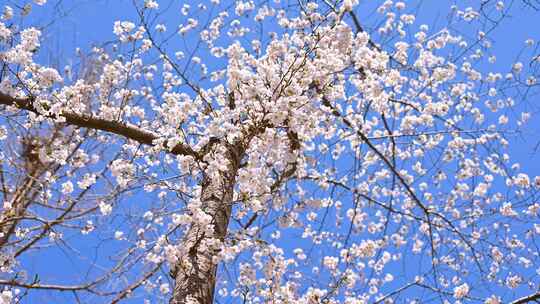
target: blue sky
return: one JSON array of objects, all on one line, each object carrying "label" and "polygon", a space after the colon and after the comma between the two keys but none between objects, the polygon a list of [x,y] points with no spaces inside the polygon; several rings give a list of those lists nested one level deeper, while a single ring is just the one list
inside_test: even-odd
[{"label": "blue sky", "polygon": [[[51,19],[56,19],[46,28],[38,62],[45,65],[49,64],[61,67],[72,64],[77,61],[72,59],[78,46],[86,53],[92,46],[115,40],[112,30],[114,21],[121,20],[129,20],[136,21],[136,13],[130,0],[71,0],[57,1],[61,4],[55,7],[56,0],[49,0],[50,4],[43,8],[36,8],[27,19],[28,24],[48,24]],[[539,13],[527,8],[519,1],[514,1],[514,6],[509,15],[490,35],[493,45],[491,52],[497,55],[497,63],[486,67],[484,71],[493,70],[504,73],[509,71],[518,54],[524,50],[526,39],[532,38],[536,41],[540,41],[540,28],[538,24]],[[44,254],[32,254],[32,260],[25,260],[30,269],[39,269],[42,278],[53,281],[68,281],[86,271],[86,264],[78,260],[71,260],[62,250],[51,250]],[[535,116],[523,131],[523,137],[513,137],[509,151],[514,159],[522,163],[522,170],[534,176],[540,173],[539,155],[533,149],[540,139],[539,133],[538,120]],[[469,5],[475,6],[478,1],[463,1],[426,0],[422,1],[408,1],[410,9],[416,7],[417,25],[424,23],[435,29],[440,29],[447,24],[450,5],[455,3],[462,9]],[[372,3],[379,3],[379,1],[360,1],[363,3],[356,10],[368,30],[378,22]],[[88,253],[96,249],[96,245],[100,242],[100,236],[95,236],[76,243],[82,252]],[[108,255],[115,253],[118,247],[109,243],[104,243],[103,247],[98,247],[100,251],[97,259],[101,262],[106,263]],[[176,16],[179,15],[179,5],[191,1],[173,1],[174,5],[166,15],[172,24],[177,24]],[[533,112],[539,107],[535,96],[530,94],[520,107]],[[62,297],[55,295],[51,297],[57,303],[72,303],[73,299],[69,293]],[[464,25],[459,29],[465,35],[474,35],[477,28]],[[50,295],[43,293],[29,299],[30,303],[40,303]],[[285,248],[296,245],[296,239],[282,239]],[[138,193],[132,198],[138,201],[154,198]],[[180,46],[184,43],[179,39],[171,41],[172,48],[176,44]],[[125,303],[142,303],[139,297]],[[167,1],[161,1],[162,8],[166,6]],[[126,226],[119,220],[118,227]],[[529,48],[523,52],[532,52]],[[265,30],[276,30],[270,27]],[[194,18],[198,16],[186,16]]]}]

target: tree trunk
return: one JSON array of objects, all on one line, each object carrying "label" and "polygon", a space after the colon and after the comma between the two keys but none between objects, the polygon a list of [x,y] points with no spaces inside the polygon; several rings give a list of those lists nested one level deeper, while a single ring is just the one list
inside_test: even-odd
[{"label": "tree trunk", "polygon": [[229,150],[228,160],[232,162],[228,167],[228,172],[223,173],[221,178],[216,179],[204,178],[201,191],[201,200],[204,212],[212,217],[213,228],[203,227],[198,223],[194,223],[187,232],[181,245],[183,254],[180,258],[172,274],[175,280],[175,285],[170,303],[175,304],[213,304],[214,291],[218,264],[212,258],[217,255],[219,249],[215,248],[210,250],[206,249],[216,240],[222,241],[225,239],[230,218],[235,183],[242,152],[240,147],[234,147]]},{"label": "tree trunk", "polygon": [[8,193],[4,193],[5,200],[10,203],[11,208],[5,209],[0,214],[0,249],[3,249],[8,242],[18,224],[20,218],[25,215],[27,208],[34,200],[40,191],[36,186],[39,178],[44,171],[43,165],[27,160],[25,164],[28,167],[25,179],[21,185],[17,187],[17,191],[13,195],[10,201],[7,197]]},{"label": "tree trunk", "polygon": [[22,217],[26,211],[27,208],[33,197],[37,195],[35,187],[36,182],[34,176],[28,176],[21,187],[18,188],[13,198],[10,202],[11,208],[4,210],[0,216],[0,248],[3,248],[15,230],[18,222],[18,218]]}]

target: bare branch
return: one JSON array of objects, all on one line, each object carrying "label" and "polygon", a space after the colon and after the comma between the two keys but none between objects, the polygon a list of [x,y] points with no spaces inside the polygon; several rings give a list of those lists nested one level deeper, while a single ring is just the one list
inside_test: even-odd
[{"label": "bare branch", "polygon": [[540,300],[540,291],[537,293],[520,298],[509,303],[512,304],[520,304],[531,303],[529,302]]}]

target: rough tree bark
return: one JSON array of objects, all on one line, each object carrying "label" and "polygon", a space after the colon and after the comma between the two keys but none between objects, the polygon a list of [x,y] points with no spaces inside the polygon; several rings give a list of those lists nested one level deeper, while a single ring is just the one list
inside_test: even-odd
[{"label": "rough tree bark", "polygon": [[230,162],[226,172],[218,179],[211,179],[205,176],[201,184],[201,199],[204,212],[212,217],[214,225],[210,235],[207,235],[208,231],[207,227],[201,227],[199,223],[192,224],[186,235],[182,244],[185,254],[172,272],[175,282],[173,294],[170,300],[170,304],[180,304],[191,303],[194,299],[200,304],[213,303],[214,291],[218,264],[212,259],[218,252],[214,250],[206,250],[207,246],[203,246],[205,242],[217,239],[224,241],[229,223],[235,183],[237,173],[244,150],[242,145],[228,147],[228,158]]},{"label": "rough tree bark", "polygon": [[217,253],[203,249],[207,247],[199,245],[207,240],[216,239],[224,240],[226,234],[231,212],[231,207],[233,192],[234,181],[226,181],[227,185],[219,197],[210,189],[216,186],[212,184],[205,185],[203,190],[203,203],[205,206],[205,212],[213,218],[214,226],[212,235],[206,235],[207,229],[196,224],[192,225],[187,234],[182,245],[187,252],[186,263],[180,262],[174,271],[174,275],[175,285],[173,295],[170,301],[171,304],[180,304],[189,303],[189,299],[196,299],[200,304],[213,303],[214,288],[216,280],[217,265],[212,258]]}]

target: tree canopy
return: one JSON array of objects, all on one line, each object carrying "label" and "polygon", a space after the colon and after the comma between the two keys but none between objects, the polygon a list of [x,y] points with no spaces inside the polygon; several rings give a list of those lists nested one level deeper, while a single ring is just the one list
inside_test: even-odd
[{"label": "tree canopy", "polygon": [[[538,18],[537,1],[436,1],[442,7],[426,9],[424,1],[292,0],[143,0],[121,1],[109,34],[87,49],[77,49],[70,58],[58,58],[50,48],[58,38],[49,27],[78,7],[75,0],[8,0],[0,14],[0,303],[160,303],[183,304],[236,303],[480,303],[491,304],[540,302],[540,171],[535,156],[540,137],[535,131],[540,57],[538,32],[525,25],[526,18]],[[497,47],[514,41],[497,33],[509,27],[516,32],[530,32],[530,37],[516,46]]]}]

